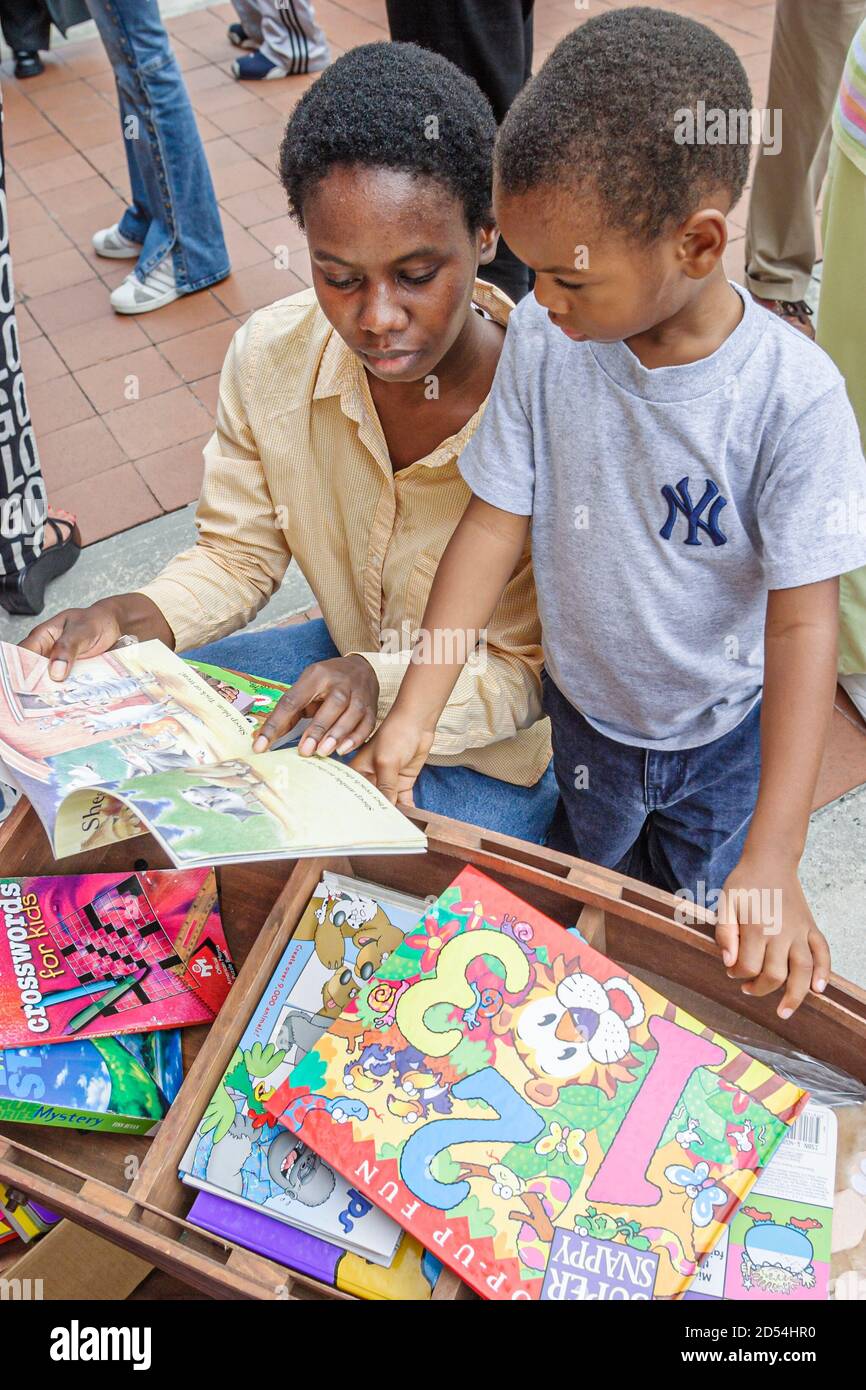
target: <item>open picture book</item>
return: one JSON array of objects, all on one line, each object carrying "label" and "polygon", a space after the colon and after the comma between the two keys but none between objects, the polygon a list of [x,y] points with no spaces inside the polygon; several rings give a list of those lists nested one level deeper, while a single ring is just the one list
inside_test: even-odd
[{"label": "open picture book", "polygon": [[335,759],[302,758],[295,748],[254,755],[252,745],[256,725],[198,672],[158,641],[148,641],[77,662],[62,684],[50,679],[47,659],[6,643],[0,643],[0,775],[30,799],[58,858],[151,832],[179,869],[223,863],[361,851],[372,853],[418,853],[426,849],[426,837],[369,782]]}]

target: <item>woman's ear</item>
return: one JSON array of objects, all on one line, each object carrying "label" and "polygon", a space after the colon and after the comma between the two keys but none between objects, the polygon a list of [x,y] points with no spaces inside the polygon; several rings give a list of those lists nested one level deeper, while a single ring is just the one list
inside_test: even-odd
[{"label": "woman's ear", "polygon": [[492,222],[481,226],[476,234],[478,247],[478,257],[480,265],[487,265],[492,262],[496,254],[500,235],[498,226]]}]

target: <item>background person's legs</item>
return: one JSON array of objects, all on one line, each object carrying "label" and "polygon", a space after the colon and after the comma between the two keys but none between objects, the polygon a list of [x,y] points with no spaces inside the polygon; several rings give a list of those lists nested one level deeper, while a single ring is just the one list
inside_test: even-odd
[{"label": "background person's legs", "polygon": [[35,52],[48,49],[50,42],[50,17],[46,6],[39,0],[0,0],[0,24],[5,42],[14,52]]},{"label": "background person's legs", "polygon": [[[825,195],[823,230],[825,254],[817,335],[819,344],[828,352],[842,373],[866,449],[866,174],[834,145]],[[866,720],[866,566],[840,578],[840,639],[839,660],[840,682]],[[866,486],[861,497],[851,499],[850,514],[853,524],[864,525]]]},{"label": "background person's legs", "polygon": [[[491,102],[497,122],[501,122],[515,98],[531,74],[533,50],[533,0],[386,0],[391,37],[395,41],[412,42],[442,54],[474,79]],[[530,289],[530,274],[501,239],[497,256],[490,266],[481,267],[480,276],[494,283],[517,301]]]},{"label": "background person's legs", "polygon": [[320,71],[328,65],[330,57],[326,36],[316,21],[314,7],[310,0],[232,0],[248,36],[259,41],[259,51],[271,62],[284,69],[292,76]]},{"label": "background person's legs", "polygon": [[849,45],[866,10],[865,0],[777,0],[767,108],[782,111],[781,148],[777,155],[760,154],[756,163],[746,236],[746,285],[753,294],[765,299],[795,303],[804,300],[816,258],[815,209],[826,170],[829,151],[830,122]]},{"label": "background person's legs", "polygon": [[[119,97],[122,133],[129,168],[133,206],[119,223],[122,234],[143,244],[135,271],[111,296],[112,305],[124,312],[139,312],[224,279],[230,266],[209,168],[188,93],[162,21],[157,0],[87,0],[114,71]],[[151,276],[156,282],[152,290],[146,283]]]},{"label": "background person's legs", "polygon": [[263,41],[261,6],[254,0],[231,0],[240,22],[248,38],[258,47]]}]

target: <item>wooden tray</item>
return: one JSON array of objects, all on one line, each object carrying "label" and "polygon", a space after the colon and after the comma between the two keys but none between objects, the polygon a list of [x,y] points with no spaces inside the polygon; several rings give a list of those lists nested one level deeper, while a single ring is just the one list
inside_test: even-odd
[{"label": "wooden tray", "polygon": [[[429,836],[426,856],[359,856],[227,866],[217,871],[226,938],[241,973],[212,1029],[184,1029],[185,1080],[180,1094],[154,1140],[0,1123],[0,1179],[138,1258],[131,1288],[155,1265],[211,1297],[267,1299],[340,1298],[347,1296],[192,1226],[184,1220],[195,1194],[177,1178],[178,1162],[323,871],[329,868],[421,896],[440,893],[469,862],[565,926],[579,924],[586,938],[637,974],[663,975],[668,996],[723,1032],[740,1031],[745,1017],[771,1045],[781,1040],[866,1081],[866,992],[833,975],[824,996],[810,995],[791,1022],[784,1023],[775,1015],[775,1000],[744,997],[722,969],[710,922],[700,909],[691,909],[688,924],[675,919],[678,900],[617,873],[472,826],[420,812],[413,817]],[[39,823],[28,807],[19,806],[0,831],[0,873],[7,875],[90,872],[169,867],[151,836],[54,862]],[[65,1222],[3,1271],[6,1278],[24,1277],[33,1270],[37,1255],[49,1269],[53,1241],[59,1256]],[[456,1277],[446,1270],[436,1287],[435,1298],[474,1297]],[[87,1296],[122,1297],[129,1289],[98,1292],[91,1269]]]}]

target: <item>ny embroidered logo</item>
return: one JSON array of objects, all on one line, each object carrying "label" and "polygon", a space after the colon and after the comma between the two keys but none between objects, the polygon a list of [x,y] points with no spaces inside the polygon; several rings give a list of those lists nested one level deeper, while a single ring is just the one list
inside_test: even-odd
[{"label": "ny embroidered logo", "polygon": [[[697,504],[693,504],[690,493],[688,477],[684,477],[677,484],[675,490],[669,483],[662,486],[661,491],[669,507],[668,516],[659,534],[665,539],[671,539],[678,513],[682,513],[687,522],[688,531],[683,544],[694,546],[702,544],[698,532],[702,530],[709,536],[715,547],[727,543],[727,538],[720,528],[718,518],[722,509],[727,503],[714,482],[707,479],[703,495]],[[702,515],[709,509],[706,516]]]}]

